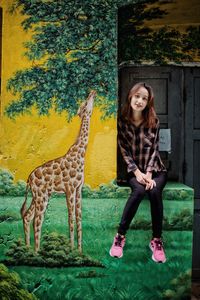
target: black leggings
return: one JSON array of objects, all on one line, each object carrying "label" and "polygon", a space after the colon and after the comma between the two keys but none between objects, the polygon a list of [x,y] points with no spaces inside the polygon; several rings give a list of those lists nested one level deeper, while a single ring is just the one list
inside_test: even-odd
[{"label": "black leggings", "polygon": [[118,234],[125,235],[133,218],[134,217],[141,202],[144,197],[146,191],[150,201],[151,210],[152,226],[153,237],[160,238],[162,234],[163,210],[162,192],[167,180],[167,172],[158,172],[152,174],[152,179],[156,181],[156,186],[151,190],[145,191],[145,186],[139,183],[134,176],[129,178],[128,182],[132,190],[132,192],[128,199],[123,212],[120,224],[119,223]]}]

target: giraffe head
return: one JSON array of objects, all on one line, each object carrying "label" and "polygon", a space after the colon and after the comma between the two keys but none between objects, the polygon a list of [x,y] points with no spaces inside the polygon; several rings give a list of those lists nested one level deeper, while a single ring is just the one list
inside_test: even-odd
[{"label": "giraffe head", "polygon": [[90,117],[92,113],[93,107],[93,105],[94,99],[96,95],[96,91],[92,90],[89,95],[86,101],[80,106],[78,111],[77,114],[78,114],[80,118],[86,117]]}]

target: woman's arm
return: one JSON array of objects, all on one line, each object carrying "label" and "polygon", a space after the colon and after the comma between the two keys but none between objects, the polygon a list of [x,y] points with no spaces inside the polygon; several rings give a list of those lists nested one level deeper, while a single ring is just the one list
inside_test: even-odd
[{"label": "woman's arm", "polygon": [[152,153],[147,166],[146,173],[150,173],[154,170],[154,166],[157,158],[158,151],[159,135],[159,129],[160,129],[159,125],[159,121],[158,120],[156,127],[156,131],[154,141],[152,147],[153,152]]},{"label": "woman's arm", "polygon": [[122,154],[123,158],[127,165],[127,172],[133,172],[137,170],[138,168],[132,156],[128,142],[127,132],[126,132],[127,130],[125,126],[124,124],[123,126],[123,121],[119,120],[118,123],[118,144]]}]

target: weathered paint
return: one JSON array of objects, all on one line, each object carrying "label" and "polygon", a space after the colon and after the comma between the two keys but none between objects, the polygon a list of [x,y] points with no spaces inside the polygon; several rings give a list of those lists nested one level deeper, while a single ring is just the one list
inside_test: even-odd
[{"label": "weathered paint", "polygon": [[[31,115],[18,116],[15,121],[9,119],[4,114],[4,108],[9,102],[13,100],[13,96],[6,90],[6,85],[8,80],[17,70],[29,67],[31,63],[23,55],[25,50],[23,43],[31,39],[31,34],[23,31],[21,25],[24,17],[17,13],[9,14],[8,9],[13,1],[0,1],[0,4],[3,9],[3,34],[2,57],[1,118],[0,140],[1,138],[0,161],[1,167],[9,169],[15,176],[15,180],[21,179],[26,180],[28,175],[32,169],[48,160],[53,159],[64,154],[75,140],[79,131],[80,121],[77,116],[68,124],[65,113],[58,115],[52,111],[49,116],[38,116],[34,110]],[[116,175],[116,122],[114,118],[104,121],[101,120],[101,112],[95,107],[91,120],[91,128],[89,138],[89,143],[86,154],[85,175],[85,182],[89,184],[93,187],[97,187],[100,183],[112,180]]]}]

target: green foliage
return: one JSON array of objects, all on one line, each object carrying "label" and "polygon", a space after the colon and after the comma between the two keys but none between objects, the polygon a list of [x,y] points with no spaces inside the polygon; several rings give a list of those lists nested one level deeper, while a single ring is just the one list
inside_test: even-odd
[{"label": "green foliage", "polygon": [[16,183],[14,183],[14,177],[8,170],[2,169],[0,167],[0,195],[2,196],[6,195],[15,196],[20,196],[24,195],[26,186],[26,184],[24,181],[20,180]]},{"label": "green foliage", "polygon": [[198,26],[198,28],[191,26],[187,28],[187,33],[183,35],[183,44],[184,50],[188,52],[193,56],[199,57],[200,55],[200,30]]},{"label": "green foliage", "polygon": [[[170,60],[179,63],[182,61],[192,61],[194,57],[194,54],[199,55],[199,51],[200,47],[199,42],[199,29],[189,27],[184,34],[172,27],[166,26],[161,27],[157,30],[153,30],[143,24],[145,21],[163,17],[168,12],[161,6],[168,2],[160,2],[156,0],[151,1],[143,1],[143,3],[136,3],[122,8],[119,12],[119,32],[118,49],[119,47],[118,55],[119,63],[127,60],[131,60],[137,63],[144,61],[151,61],[157,64],[167,64]],[[149,4],[154,4],[159,6],[149,6]]]},{"label": "green foliage", "polygon": [[112,180],[112,181],[106,184],[103,184],[105,183],[100,184],[98,189],[90,189],[92,188],[88,185],[84,185],[82,191],[82,196],[85,198],[96,198],[100,199],[107,198],[126,198],[129,196],[130,192],[130,188],[122,188],[118,186],[114,180]]},{"label": "green foliage", "polygon": [[7,87],[17,98],[7,107],[6,112],[9,117],[13,118],[20,114],[29,112],[34,105],[40,115],[47,115],[52,106],[56,112],[66,111],[69,119],[74,116],[81,101],[85,100],[90,89],[95,89],[100,97],[94,102],[99,105],[108,117],[116,113],[116,79],[117,75],[116,62],[116,11],[119,0],[112,1],[110,0],[106,1],[86,0],[81,2],[64,0],[62,1],[42,1],[44,0],[33,1],[17,0],[11,9],[11,13],[20,8],[21,13],[26,16],[25,20],[21,23],[24,30],[33,30],[32,41],[25,43],[26,50],[25,55],[29,60],[33,62],[33,66],[29,69],[17,71],[9,81]]},{"label": "green foliage", "polygon": [[0,215],[0,223],[6,221],[6,222],[19,221],[17,220],[21,219],[20,215],[13,212],[5,211],[3,211]]},{"label": "green foliage", "polygon": [[70,247],[70,243],[64,235],[60,235],[54,232],[49,234],[45,234],[43,237],[43,241],[41,249],[37,254],[32,249],[27,247],[24,242],[20,239],[16,240],[10,247],[6,254],[9,258],[4,261],[7,265],[21,265],[53,267],[83,266],[91,266],[104,267],[101,263],[89,257],[79,253],[77,250],[71,251]]},{"label": "green foliage", "polygon": [[[191,211],[188,209],[183,209],[183,210],[175,214],[170,218],[169,219],[166,215],[164,218],[163,223],[163,229],[166,230],[186,230],[191,231],[193,226],[193,217]],[[136,218],[133,222],[130,228],[133,229],[143,229],[147,230],[151,229],[151,222],[152,221],[141,218]]]},{"label": "green foliage", "polygon": [[76,277],[77,278],[91,278],[100,277],[104,277],[107,275],[98,272],[95,270],[90,270],[88,271],[83,271],[79,273]]},{"label": "green foliage", "polygon": [[168,220],[167,217],[164,220],[164,228],[167,230],[192,230],[193,224],[193,216],[190,210],[188,209],[183,209],[183,210],[176,214],[170,219],[172,220]]},{"label": "green foliage", "polygon": [[[9,80],[7,86],[8,90],[16,97],[6,108],[6,113],[11,118],[15,118],[18,114],[30,113],[32,106],[36,108],[39,115],[47,115],[52,107],[58,113],[65,111],[69,120],[75,115],[80,102],[84,101],[90,89],[96,89],[98,96],[95,102],[102,110],[104,117],[109,117],[116,114],[117,54],[117,37],[116,22],[117,8],[123,6],[122,13],[120,13],[118,30],[119,34],[118,47],[119,61],[130,60],[137,62],[144,60],[152,60],[158,63],[165,63],[169,60],[180,61],[184,59],[192,59],[190,52],[197,49],[199,42],[199,35],[197,31],[188,29],[187,33],[183,35],[177,30],[168,27],[164,27],[155,32],[144,26],[144,21],[160,18],[168,12],[158,7],[148,7],[149,4],[163,5],[156,0],[140,1],[107,0],[99,1],[95,0],[75,1],[64,0],[60,1],[49,1],[39,0],[35,1],[21,0],[16,0],[10,10],[12,14],[17,8],[26,17],[22,23],[23,30],[32,30],[32,40],[25,43],[26,50],[25,55],[32,63],[32,68],[17,71]],[[135,3],[125,8],[124,4]],[[183,49],[183,39],[186,44]]]},{"label": "green foliage", "polygon": [[184,300],[191,299],[191,271],[189,270],[185,272],[180,274],[175,278],[171,281],[171,287],[165,291],[163,292],[162,299],[166,299],[164,300],[171,299],[176,300],[180,299]]},{"label": "green foliage", "polygon": [[18,274],[14,272],[9,272],[7,268],[2,264],[0,264],[0,299],[7,300],[36,300],[36,297],[32,294],[31,294],[27,291],[23,289],[22,289],[20,281],[21,281],[20,278]]}]

